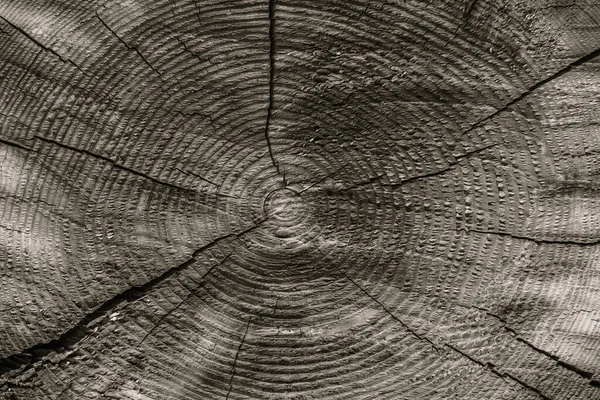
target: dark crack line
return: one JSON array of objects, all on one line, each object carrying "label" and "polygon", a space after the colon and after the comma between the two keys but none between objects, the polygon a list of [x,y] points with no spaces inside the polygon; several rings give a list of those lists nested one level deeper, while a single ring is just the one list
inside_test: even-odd
[{"label": "dark crack line", "polygon": [[[108,31],[121,43],[130,51],[134,51],[138,56],[147,66],[151,70],[158,76],[163,85],[158,86],[162,93],[169,97],[169,99],[174,101],[180,105],[182,109],[185,109],[179,98],[175,97],[163,86],[166,82],[161,72],[154,66],[147,59],[137,46],[129,44],[114,31],[100,16],[97,10],[95,12],[95,16]],[[178,110],[170,111],[161,106],[160,108],[169,113],[174,112],[185,117],[192,115]],[[174,79],[181,84],[181,82],[175,75]],[[197,113],[191,113],[193,114],[204,115]],[[212,118],[211,120],[211,126],[212,124]]]},{"label": "dark crack line", "polygon": [[96,11],[95,15],[101,23],[115,38],[125,46],[128,50],[136,52],[137,54],[150,69],[155,72],[161,81],[164,82],[162,75],[145,57],[137,47],[129,44],[118,35],[100,16]]},{"label": "dark crack line", "polygon": [[[508,326],[508,322],[503,318],[496,314],[492,313],[488,310],[482,307],[476,306],[477,305],[473,305],[469,307],[479,310],[496,319],[503,323],[504,328],[515,335],[518,336],[517,332],[513,329]],[[465,306],[468,307],[470,306]]]},{"label": "dark crack line", "polygon": [[19,148],[19,149],[31,152],[35,152],[35,150],[31,148],[9,140],[2,138],[0,138],[0,143],[12,147]]},{"label": "dark crack line", "polygon": [[570,3],[572,4],[558,5],[552,5],[540,8],[541,9],[545,10],[554,9],[564,9],[573,7],[578,9],[587,16],[590,20],[596,24],[598,24],[598,21],[586,10],[578,4],[574,3]]},{"label": "dark crack line", "polygon": [[495,147],[500,145],[502,143],[495,143],[495,142],[490,144],[464,153],[453,157],[457,160],[460,160],[464,158],[467,158],[474,154],[476,154]]},{"label": "dark crack line", "polygon": [[[88,95],[91,94],[97,98],[95,99],[100,101],[108,106],[112,106],[116,109],[121,109],[122,104],[117,101],[113,101],[113,100],[102,95],[95,90],[90,88],[84,88],[75,84],[73,81],[63,81],[62,83],[69,87],[73,88],[79,91],[83,92]],[[132,110],[125,108],[124,107],[123,111],[131,112]],[[33,62],[28,68],[26,72],[30,71],[31,67],[33,66]],[[19,81],[20,82],[26,77],[25,73]],[[90,75],[84,71],[82,71],[88,78]],[[20,120],[19,123],[26,125]],[[169,112],[169,110],[163,109],[164,111]],[[41,49],[40,53],[45,50]],[[17,86],[20,84],[18,82]]]},{"label": "dark crack line", "polygon": [[[275,160],[270,139],[270,130],[273,112],[275,77],[275,58],[276,50],[275,27],[275,20],[276,0],[269,0],[269,38],[270,42],[269,55],[269,93],[267,115],[265,127],[265,136],[271,160],[273,165],[276,169],[278,174],[281,175],[279,165]],[[284,179],[284,186],[285,184],[285,177]]]},{"label": "dark crack line", "polygon": [[58,58],[61,62],[73,65],[76,68],[85,75],[86,74],[81,67],[71,60],[67,58],[65,58],[60,54],[50,47],[46,46],[26,31],[0,15],[0,19],[1,19],[24,36],[29,40],[42,49],[52,54]]},{"label": "dark crack line", "polygon": [[344,190],[351,190],[356,189],[360,187],[368,186],[374,183],[378,182],[382,184],[383,187],[386,184],[381,183],[381,179],[387,176],[385,175],[387,174],[381,174],[370,178],[364,181],[362,181],[349,187],[341,189]]},{"label": "dark crack line", "polygon": [[478,0],[470,0],[465,11],[463,21],[464,19],[463,25],[466,25],[470,20],[472,16],[472,14],[477,4]]},{"label": "dark crack line", "polygon": [[399,318],[392,312],[382,303],[369,293],[361,286],[351,278],[339,268],[337,268],[339,272],[343,275],[355,286],[362,292],[381,307],[388,314],[396,321],[402,325],[406,330],[419,340],[428,342],[438,353],[441,350],[428,338],[420,335],[416,332],[408,325]]},{"label": "dark crack line", "polygon": [[328,178],[329,178],[336,174],[344,168],[348,166],[351,163],[346,163],[331,173],[325,176],[314,183],[303,189],[297,193],[301,195],[304,192],[318,185],[324,181]]},{"label": "dark crack line", "polygon": [[477,233],[489,235],[493,235],[510,238],[518,240],[522,240],[531,242],[539,245],[546,244],[550,244],[554,245],[558,244],[578,246],[584,247],[588,247],[600,245],[600,240],[589,242],[584,242],[568,240],[554,240],[533,238],[531,237],[513,234],[507,232],[495,231],[488,231],[473,229],[464,229],[463,227],[462,231],[469,233]]},{"label": "dark crack line", "polygon": [[112,165],[117,168],[135,175],[149,180],[153,182],[179,190],[187,192],[196,193],[196,190],[181,187],[168,182],[166,182],[123,165],[105,156],[100,155],[84,149],[80,149],[54,140],[35,135],[34,138],[44,142],[52,144],[65,149],[90,156],[94,158],[102,160]]},{"label": "dark crack line", "polygon": [[6,226],[0,223],[0,229],[2,229],[13,232],[22,233],[23,233],[23,231],[17,228],[14,228]]},{"label": "dark crack line", "polygon": [[449,166],[443,169],[429,173],[415,176],[408,178],[404,180],[399,183],[391,184],[382,184],[383,187],[389,187],[393,189],[396,189],[419,180],[425,179],[443,174],[452,170],[453,170],[458,163],[454,162],[449,164]]},{"label": "dark crack line", "polygon": [[[26,69],[17,82],[15,86],[16,89],[20,89],[22,82],[28,74],[33,66],[36,62],[39,56],[44,50],[45,49],[41,48],[40,49],[36,54],[34,58],[28,65]],[[10,98],[6,101],[6,104],[12,104],[12,100],[13,100],[15,95],[19,92],[18,90],[14,90],[11,94]]]},{"label": "dark crack line", "polygon": [[197,18],[198,24],[197,28],[196,26],[195,29],[197,33],[200,26],[202,26],[202,21],[200,17],[200,7],[198,6],[198,2],[197,0],[193,0],[195,8],[195,14]]},{"label": "dark crack line", "polygon": [[476,359],[465,352],[452,345],[445,343],[445,346],[449,347],[449,348],[458,353],[472,362],[489,370],[496,375],[502,379],[504,379],[504,377],[501,372],[495,369],[495,365],[491,363],[485,363],[481,361]]},{"label": "dark crack line", "polygon": [[188,175],[192,175],[203,181],[204,181],[217,187],[218,188],[220,188],[220,185],[212,181],[207,179],[202,176],[190,171],[184,171],[178,168],[175,168],[175,169],[184,174]]},{"label": "dark crack line", "polygon": [[576,60],[544,79],[536,83],[523,92],[518,96],[487,116],[479,120],[473,124],[466,130],[461,133],[461,136],[465,135],[482,126],[485,122],[489,121],[501,113],[507,110],[512,106],[526,98],[539,88],[558,78],[559,78],[568,73],[576,67],[584,64],[594,59],[600,55],[600,48],[599,48]]},{"label": "dark crack line", "polygon": [[56,398],[56,400],[59,400],[66,392],[70,390],[74,383],[77,378],[77,377],[71,379],[66,387],[60,392]]},{"label": "dark crack line", "polygon": [[484,308],[476,306],[471,306],[500,321],[506,330],[514,335],[516,340],[526,345],[535,351],[555,361],[557,365],[570,371],[575,373],[583,378],[591,381],[595,374],[591,372],[582,369],[574,365],[561,360],[559,357],[551,353],[536,346],[532,343],[525,339],[514,329],[508,326],[508,321]]},{"label": "dark crack line", "polygon": [[500,143],[493,143],[482,147],[472,150],[456,156],[454,155],[455,161],[451,162],[446,168],[426,174],[414,176],[407,179],[399,183],[395,184],[381,184],[385,187],[398,188],[415,181],[430,177],[439,175],[454,169],[454,167],[460,163],[460,161],[474,155],[500,145]]},{"label": "dark crack line", "polygon": [[[162,321],[168,317],[177,310],[185,304],[192,296],[196,296],[196,292],[198,288],[192,289],[188,295],[172,309],[170,310],[161,317],[159,319],[154,325],[149,332],[148,331],[136,346],[136,348],[140,346],[146,339],[154,333],[157,328],[161,325]],[[225,263],[233,253],[229,253],[225,258],[218,263],[209,268],[206,273],[202,275],[199,282],[193,281],[198,285],[202,285],[205,278],[209,275],[218,267]]]},{"label": "dark crack line", "polygon": [[[440,350],[431,340],[426,337],[420,335],[416,332],[408,325],[398,317],[382,303],[372,295],[354,280],[340,268],[340,267],[333,263],[331,263],[334,268],[357,288],[364,294],[378,305],[397,322],[401,325],[411,334],[419,340],[428,342],[438,353]],[[315,245],[315,249],[325,257],[327,255],[321,251],[319,247]]]},{"label": "dark crack line", "polygon": [[177,36],[176,32],[170,31],[174,33],[173,34],[174,38],[181,44],[184,49],[185,52],[191,55],[198,60],[201,64],[205,62],[211,63],[209,59],[203,59],[196,53],[189,48],[184,40]]},{"label": "dark crack line", "polygon": [[553,399],[549,397],[542,393],[540,390],[533,386],[517,378],[509,373],[505,372],[503,374],[512,380],[516,382],[522,386],[535,393],[540,397],[545,400],[551,400]]},{"label": "dark crack line", "polygon": [[228,400],[233,388],[233,381],[235,377],[238,358],[245,341],[249,328],[250,323],[250,319],[248,319],[248,321],[246,325],[245,331],[239,346],[235,355],[231,376],[229,382],[229,388],[225,398],[225,400]]},{"label": "dark crack line", "polygon": [[486,363],[482,362],[473,357],[454,346],[446,343],[445,345],[467,359],[476,364],[487,369],[499,377],[504,380],[504,377],[507,377],[516,382],[523,387],[535,393],[540,397],[545,400],[552,400],[552,399],[543,394],[540,390],[509,374],[510,373],[502,372],[496,370],[495,365],[491,363]]},{"label": "dark crack line", "polygon": [[284,186],[283,187],[284,189],[288,187],[288,182],[286,176],[286,171],[284,167],[282,174],[283,184]]},{"label": "dark crack line", "polygon": [[371,5],[371,0],[369,0],[366,6],[365,7],[355,19],[357,21],[361,19],[366,14],[369,9]]},{"label": "dark crack line", "polygon": [[[499,145],[501,143],[493,143],[483,147],[470,151],[460,155],[454,156],[455,161],[449,162],[447,167],[443,168],[443,169],[420,175],[410,177],[398,183],[381,183],[381,186],[396,189],[413,182],[423,179],[443,174],[454,169],[459,164],[461,160]],[[380,181],[386,175],[378,175],[367,180],[341,190],[350,190],[369,185]]]},{"label": "dark crack line", "polygon": [[[40,343],[13,355],[0,359],[0,379],[5,373],[17,370],[26,365],[22,372],[31,368],[33,363],[43,360],[43,356],[33,356],[39,350],[53,350],[59,348],[72,346],[79,342],[89,334],[90,324],[94,321],[104,316],[124,301],[129,303],[140,299],[153,288],[194,263],[203,252],[216,246],[224,240],[238,238],[260,227],[267,219],[263,219],[243,231],[236,233],[232,233],[219,237],[194,251],[190,259],[165,271],[160,275],[142,284],[133,286],[116,295],[102,303],[98,308],[86,315],[70,329],[62,334],[57,338],[45,343]],[[26,361],[21,359],[30,358]]]},{"label": "dark crack line", "polygon": [[[562,367],[575,373],[585,379],[591,381],[595,374],[592,372],[584,370],[574,365],[558,359],[556,364]],[[531,344],[527,341],[521,338],[516,338],[523,342],[532,348],[542,353],[547,353],[542,350],[537,348]],[[553,358],[557,356],[551,356]]]},{"label": "dark crack line", "polygon": [[[181,187],[171,183],[153,177],[118,163],[109,158],[92,152],[88,150],[81,149],[50,139],[36,135],[32,138],[48,143],[49,143],[68,150],[84,154],[104,161],[119,169],[123,170],[132,174],[152,181],[156,183],[170,187],[178,190],[192,193],[196,193],[196,191],[192,189]],[[35,149],[1,138],[0,139],[0,143],[4,144],[8,146],[17,148],[34,153],[39,153]],[[185,174],[190,174],[219,188],[221,186],[192,172],[186,172],[176,167],[175,169]],[[238,197],[229,195],[222,193],[215,193],[205,192],[205,193],[228,198],[241,199]]]}]

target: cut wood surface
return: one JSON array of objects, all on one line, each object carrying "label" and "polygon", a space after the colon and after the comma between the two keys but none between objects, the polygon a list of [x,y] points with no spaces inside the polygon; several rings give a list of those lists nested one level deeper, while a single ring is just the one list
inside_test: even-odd
[{"label": "cut wood surface", "polygon": [[600,400],[600,0],[0,0],[0,399],[174,399],[357,399]]}]

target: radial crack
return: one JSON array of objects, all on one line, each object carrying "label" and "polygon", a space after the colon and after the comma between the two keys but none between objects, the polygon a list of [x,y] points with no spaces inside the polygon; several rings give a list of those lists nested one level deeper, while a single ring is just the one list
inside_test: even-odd
[{"label": "radial crack", "polygon": [[420,335],[408,325],[399,318],[392,312],[382,303],[369,293],[357,283],[346,274],[342,271],[338,269],[345,277],[361,291],[380,306],[395,320],[399,323],[408,331],[419,340],[428,342],[435,350],[439,352],[439,348],[428,338]]},{"label": "radial crack", "polygon": [[225,400],[228,400],[230,395],[233,388],[233,382],[236,372],[237,361],[241,350],[245,341],[249,328],[250,323],[250,319],[248,319],[244,333],[242,339],[235,355],[231,376],[229,382],[229,388],[225,398]]},{"label": "radial crack", "polygon": [[461,136],[466,134],[476,129],[486,122],[492,119],[501,113],[505,111],[515,104],[521,101],[530,95],[539,88],[556,79],[561,77],[576,67],[586,63],[594,59],[600,55],[600,48],[599,48],[579,58],[541,81],[539,81],[530,87],[515,98],[511,100],[503,106],[487,116],[477,121],[466,130],[461,133]]},{"label": "radial crack", "polygon": [[[144,336],[136,346],[138,347],[161,325],[162,321],[172,314],[187,302],[191,297],[196,295],[197,288],[189,291],[191,292],[180,302],[177,305],[162,316],[159,319],[150,330]],[[229,253],[225,258],[218,263],[209,268],[206,273],[202,275],[199,282],[193,281],[201,286],[203,280],[209,275],[211,274],[214,269],[226,262],[232,253]]]},{"label": "radial crack", "polygon": [[[298,194],[301,194],[318,185],[328,178],[336,174],[351,163],[348,162],[343,165],[331,173],[325,176],[314,183],[303,189],[298,192]],[[377,176],[380,177],[382,176]]]},{"label": "radial crack", "polygon": [[478,1],[479,0],[470,0],[470,2],[468,4],[464,14],[464,20],[463,25],[466,25],[469,21],[475,8]]},{"label": "radial crack", "polygon": [[117,306],[124,301],[128,302],[132,302],[139,299],[156,286],[194,263],[200,254],[225,240],[233,238],[238,238],[256,229],[267,220],[263,219],[241,232],[237,233],[232,233],[219,237],[194,251],[190,259],[165,271],[160,275],[142,284],[130,287],[122,292],[117,294],[103,303],[93,311],[86,315],[70,329],[62,334],[57,338],[45,343],[40,343],[13,355],[0,359],[0,374],[2,374],[20,369],[24,365],[28,366],[24,370],[28,369],[32,364],[43,359],[43,356],[33,355],[43,350],[51,350],[63,347],[72,346],[79,342],[89,334],[90,324],[94,321],[104,316]]},{"label": "radial crack", "polygon": [[60,392],[56,398],[56,400],[58,400],[69,390],[70,390],[74,383],[77,378],[77,377],[73,378],[72,378],[64,389]]},{"label": "radial crack", "polygon": [[508,326],[508,321],[501,317],[488,311],[487,309],[476,306],[473,307],[502,322],[504,329],[515,335],[515,339],[520,342],[525,344],[533,350],[553,360],[559,366],[575,373],[585,379],[590,380],[594,377],[594,373],[582,369],[574,365],[561,360],[558,356],[554,355],[549,352],[538,347],[522,337],[516,330]]},{"label": "radial crack", "polygon": [[540,397],[545,400],[552,400],[552,399],[543,394],[540,390],[536,388],[505,372],[502,373],[495,369],[495,365],[491,363],[484,363],[478,360],[454,346],[446,343],[445,345],[456,352],[469,360],[474,363],[488,369],[493,373],[503,379],[505,376],[518,383],[518,384],[535,393]]},{"label": "radial crack", "polygon": [[163,181],[159,179],[143,173],[131,168],[118,163],[115,161],[105,156],[100,155],[84,149],[80,149],[54,140],[35,135],[34,138],[41,141],[55,145],[59,147],[90,156],[104,161],[109,163],[115,167],[133,174],[144,178],[156,183],[170,187],[179,190],[195,193],[195,190],[181,187],[168,182]]},{"label": "radial crack", "polygon": [[551,400],[553,399],[549,397],[542,393],[540,390],[533,386],[521,380],[510,374],[505,372],[504,375],[516,382],[522,386],[537,394],[540,397],[545,400]]},{"label": "radial crack", "polygon": [[0,138],[0,143],[1,143],[8,146],[17,148],[28,151],[33,152],[35,152],[35,150],[26,146],[20,144],[3,138]]},{"label": "radial crack", "polygon": [[[276,0],[269,0],[269,38],[270,42],[269,55],[269,94],[267,116],[265,127],[265,136],[271,160],[273,165],[276,169],[278,174],[281,175],[278,162],[276,162],[272,148],[270,138],[270,130],[272,118],[274,98],[275,72],[275,54],[276,50],[275,31],[275,18]],[[285,186],[285,179],[284,184]]]},{"label": "radial crack", "polygon": [[184,171],[178,168],[175,168],[175,169],[184,174],[188,175],[192,175],[200,179],[201,180],[213,185],[217,187],[218,189],[220,186],[220,185],[200,175],[190,171]]},{"label": "radial crack", "polygon": [[458,353],[472,362],[490,370],[493,373],[503,379],[504,379],[503,375],[499,371],[495,369],[495,365],[491,363],[485,363],[479,360],[478,360],[454,346],[447,343],[445,343],[445,346],[449,347],[449,348]]},{"label": "radial crack", "polygon": [[0,19],[1,19],[28,39],[33,43],[42,49],[52,54],[58,58],[61,62],[71,64],[81,72],[85,74],[82,68],[70,59],[64,57],[53,49],[45,45],[31,35],[26,31],[0,15]]},{"label": "radial crack", "polygon": [[[23,81],[30,71],[33,66],[36,62],[39,56],[44,50],[43,48],[39,48],[41,49],[38,51],[33,59],[28,65],[26,69],[21,76],[15,85],[15,89],[20,89],[21,85]],[[16,90],[13,90],[10,97],[6,102],[6,104],[12,104],[12,100],[13,100],[15,95],[20,91]]]},{"label": "radial crack", "polygon": [[[458,165],[461,160],[470,156],[497,146],[501,143],[493,143],[483,147],[469,151],[460,155],[454,156],[455,160],[448,163],[448,166],[439,170],[406,178],[398,183],[381,183],[381,187],[388,187],[395,189],[418,180],[435,176],[440,175],[454,169],[456,165]],[[382,178],[386,176],[385,174],[381,174],[364,181],[343,189],[341,190],[347,190],[356,189],[356,188],[369,185],[375,182],[380,182]]]},{"label": "radial crack", "polygon": [[518,235],[506,232],[496,231],[489,231],[473,229],[461,229],[467,233],[471,232],[483,234],[500,236],[505,237],[532,242],[538,244],[559,244],[579,246],[596,246],[600,244],[600,240],[592,241],[588,242],[584,242],[569,240],[556,240],[542,239],[534,238],[526,236]]},{"label": "radial crack", "polygon": [[132,50],[137,53],[137,54],[150,69],[157,74],[160,80],[164,82],[162,75],[145,57],[137,47],[129,44],[118,35],[100,16],[96,11],[96,17],[107,30],[120,42],[129,50]]},{"label": "radial crack", "polygon": [[[347,274],[338,266],[332,263],[333,267],[357,288],[368,297],[377,304],[388,314],[397,322],[405,328],[409,332],[415,337],[420,340],[428,342],[438,353],[440,349],[428,338],[420,335],[415,331],[408,325],[398,317],[382,303],[367,291]],[[317,251],[318,251],[325,256],[318,247],[317,246]]]}]

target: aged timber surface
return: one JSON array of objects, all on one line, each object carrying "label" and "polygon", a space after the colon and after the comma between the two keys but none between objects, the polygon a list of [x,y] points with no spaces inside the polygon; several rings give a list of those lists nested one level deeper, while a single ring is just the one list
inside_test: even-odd
[{"label": "aged timber surface", "polygon": [[186,399],[503,399],[600,400],[600,1],[594,0],[39,0],[0,0],[0,399],[127,399],[131,400]]}]

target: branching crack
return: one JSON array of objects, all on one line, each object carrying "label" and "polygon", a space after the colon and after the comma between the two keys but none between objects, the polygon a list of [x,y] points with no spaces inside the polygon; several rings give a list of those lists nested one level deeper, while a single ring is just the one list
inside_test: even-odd
[{"label": "branching crack", "polygon": [[184,51],[191,55],[195,58],[202,63],[209,60],[204,60],[196,53],[190,49],[189,48],[184,40],[183,40],[179,37],[180,36],[174,35],[175,39],[181,44],[184,49]]},{"label": "branching crack", "polygon": [[[267,116],[265,127],[265,136],[271,160],[273,165],[276,169],[278,174],[281,175],[279,165],[275,160],[270,139],[270,130],[273,112],[275,77],[275,58],[276,50],[275,27],[275,20],[276,0],[269,0],[269,38],[270,42],[269,57],[270,64],[269,69],[269,94]],[[285,179],[284,181],[284,187],[285,185]]]},{"label": "branching crack", "polygon": [[229,388],[225,398],[225,400],[228,400],[230,395],[233,388],[233,381],[235,377],[236,371],[237,361],[240,353],[243,346],[249,329],[250,323],[250,319],[248,319],[244,333],[242,339],[235,355],[232,371],[229,383]]},{"label": "branching crack", "polygon": [[538,89],[552,81],[565,75],[576,67],[584,64],[594,59],[600,55],[600,48],[599,48],[579,58],[546,78],[539,81],[530,87],[515,98],[511,100],[503,106],[487,116],[479,120],[473,124],[466,130],[461,133],[461,136],[471,132],[476,129],[482,126],[485,122],[489,121],[498,115],[507,110],[512,106],[526,98]]},{"label": "branching crack", "polygon": [[198,30],[198,29],[202,24],[202,22],[200,16],[200,8],[198,4],[197,0],[193,0],[194,2],[196,12],[195,13],[196,16],[198,21],[198,26],[195,28],[197,32]]},{"label": "branching crack", "polygon": [[237,233],[232,233],[219,237],[194,251],[190,259],[165,271],[160,275],[142,284],[131,287],[107,300],[93,311],[86,315],[70,329],[62,334],[57,338],[45,343],[38,344],[13,355],[0,359],[0,376],[20,369],[25,371],[31,368],[33,364],[44,359],[44,357],[36,354],[45,353],[61,348],[67,348],[76,344],[89,335],[93,322],[104,316],[123,302],[133,302],[143,297],[153,288],[194,263],[203,252],[228,239],[238,238],[260,227],[267,219],[263,219],[241,232]]}]

